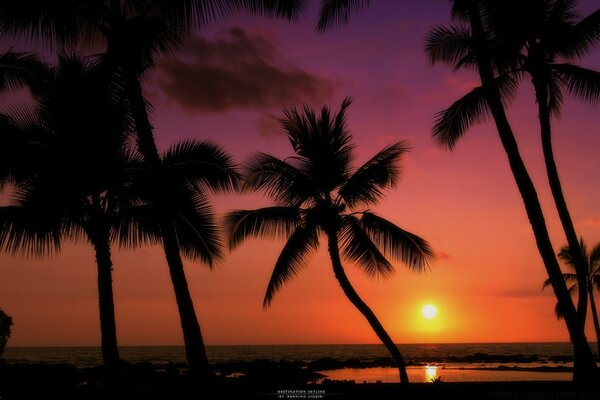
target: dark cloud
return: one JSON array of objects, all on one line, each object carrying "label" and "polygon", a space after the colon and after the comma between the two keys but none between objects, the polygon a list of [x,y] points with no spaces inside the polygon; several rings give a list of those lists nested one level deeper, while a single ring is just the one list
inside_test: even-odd
[{"label": "dark cloud", "polygon": [[532,287],[524,288],[517,288],[500,291],[495,294],[498,296],[512,298],[525,298],[548,297],[553,297],[553,292],[551,286],[542,291],[542,286],[540,283],[539,288]]},{"label": "dark cloud", "polygon": [[259,118],[257,123],[258,127],[258,132],[263,136],[267,137],[276,136],[281,134],[283,130],[280,121],[282,115],[278,115],[271,113],[263,113]]},{"label": "dark cloud", "polygon": [[162,61],[160,67],[163,73],[159,85],[169,98],[183,107],[192,111],[217,113],[237,109],[280,110],[291,105],[306,102],[321,102],[333,93],[333,84],[329,81],[287,62],[271,41],[265,36],[247,32],[240,28],[234,28],[211,41],[199,38],[192,39],[186,46],[183,54]]}]

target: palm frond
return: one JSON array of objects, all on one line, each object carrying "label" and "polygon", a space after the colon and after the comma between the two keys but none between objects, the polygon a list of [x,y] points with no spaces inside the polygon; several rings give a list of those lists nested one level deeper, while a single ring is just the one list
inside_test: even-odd
[{"label": "palm frond", "polygon": [[568,91],[580,100],[596,105],[600,104],[600,72],[570,64],[553,64],[553,68],[555,73],[564,84]]},{"label": "palm frond", "polygon": [[[8,182],[19,182],[31,176],[36,166],[40,165],[47,156],[48,150],[40,139],[46,132],[38,126],[37,115],[31,109],[12,109],[10,115],[0,114],[0,188]],[[33,118],[29,121],[27,118]]]},{"label": "palm frond", "polygon": [[214,192],[223,192],[233,190],[238,187],[241,177],[231,156],[222,148],[216,144],[208,141],[190,140],[179,141],[169,148],[161,159],[165,169],[166,179],[192,183],[199,190],[208,190]]},{"label": "palm frond", "polygon": [[316,191],[320,193],[329,192],[335,189],[348,179],[350,166],[354,157],[354,148],[350,141],[351,137],[346,126],[346,112],[353,99],[347,97],[343,101],[338,112],[333,114],[327,105],[323,106],[318,116],[309,106],[305,105],[302,113],[296,108],[284,111],[285,118],[280,121],[286,132],[293,148],[297,155],[295,159],[299,164],[298,169],[304,173],[311,181]]},{"label": "palm frond", "polygon": [[0,208],[0,248],[9,253],[37,257],[42,257],[57,253],[60,249],[62,234],[63,234],[61,220],[51,215],[46,215],[41,209],[19,206],[5,206]]},{"label": "palm frond", "polygon": [[279,17],[295,20],[303,16],[308,4],[308,0],[228,0],[233,2],[237,8],[238,11],[247,11],[259,15]]},{"label": "palm frond", "polygon": [[374,278],[382,277],[385,278],[389,276],[394,272],[394,268],[391,264],[380,251],[363,228],[359,220],[354,216],[345,216],[344,223],[340,236],[343,254],[348,260],[352,262],[368,276]]},{"label": "palm frond", "polygon": [[287,238],[290,233],[295,230],[301,221],[300,216],[300,210],[295,207],[267,207],[255,210],[238,210],[228,213],[225,219],[226,232],[228,232],[230,249],[237,247],[241,242],[250,237]]},{"label": "palm frond", "polygon": [[112,218],[111,241],[118,242],[119,246],[126,249],[138,248],[143,245],[151,245],[160,243],[161,238],[159,224],[157,220],[158,211],[154,206],[146,204],[135,204],[128,207],[120,207],[118,212]]},{"label": "palm frond", "polygon": [[6,37],[20,37],[29,40],[48,44],[52,47],[71,47],[78,43],[88,44],[95,38],[94,33],[98,33],[96,27],[97,19],[89,17],[93,14],[99,14],[102,8],[101,2],[61,0],[46,1],[42,0],[24,0],[20,1],[0,0],[0,34]]},{"label": "palm frond", "polygon": [[[564,313],[563,313],[559,303],[557,302],[555,305],[555,310],[554,308],[555,315],[558,320],[560,320],[564,319]],[[571,296],[575,295],[577,292],[577,284],[575,284],[569,287],[568,286],[568,291]]]},{"label": "palm frond", "polygon": [[465,25],[449,25],[447,26],[437,26],[428,32],[425,38],[425,49],[428,59],[431,64],[442,62],[455,66],[462,60],[463,60],[470,54],[472,46],[472,41],[470,31]]},{"label": "palm frond", "polygon": [[263,307],[268,307],[272,302],[274,296],[281,286],[290,282],[306,265],[307,259],[311,252],[316,251],[318,247],[318,236],[314,227],[298,226],[291,234],[283,248],[277,260],[268,285],[263,302]]},{"label": "palm frond", "polygon": [[550,80],[548,88],[548,97],[549,95],[548,104],[550,113],[556,118],[559,118],[563,102],[563,96],[561,88],[562,83],[557,77],[553,75]]},{"label": "palm frond", "polygon": [[434,253],[427,241],[416,235],[400,228],[391,222],[370,212],[364,212],[360,220],[361,225],[365,231],[378,247],[382,249],[384,254],[388,254],[392,257],[401,261],[409,268],[416,271],[422,271],[429,267],[429,263],[434,259]]},{"label": "palm frond", "polygon": [[398,181],[400,173],[400,166],[399,161],[401,156],[408,151],[408,147],[405,141],[400,141],[384,148],[368,161],[355,171],[339,190],[339,194],[348,206],[365,205],[373,204],[383,196],[382,190],[395,187]]},{"label": "palm frond", "polygon": [[[569,246],[563,246],[558,254],[558,258],[567,265],[567,267],[573,271],[577,271],[575,266],[576,264],[572,253]],[[587,253],[587,247],[583,239],[580,239],[580,247],[582,254],[583,258],[586,262],[589,261],[589,257]],[[574,275],[572,274],[562,274],[565,275]]]},{"label": "palm frond", "polygon": [[186,207],[179,205],[175,211],[174,223],[180,248],[184,256],[193,260],[199,260],[205,263],[212,269],[215,263],[223,258],[223,247],[221,239],[220,230],[216,222],[213,210],[209,202],[200,192],[195,192],[197,193],[186,196],[185,203],[188,203]]},{"label": "palm frond", "polygon": [[[562,274],[563,280],[567,283],[572,283],[572,284],[568,289],[569,293],[572,294],[576,293],[578,289],[577,279],[577,275],[573,273],[564,273]],[[542,290],[546,289],[548,287],[552,287],[552,284],[550,279],[549,278],[544,281],[542,288]]]},{"label": "palm frond", "polygon": [[43,84],[44,80],[49,78],[49,70],[48,65],[43,62],[37,54],[8,51],[0,55],[0,91],[29,87],[34,90]]},{"label": "palm frond", "polygon": [[[247,12],[259,15],[285,18],[291,20],[295,20],[302,16],[307,6],[307,0],[183,0],[160,0],[152,2],[153,6],[149,12],[153,15],[161,16],[169,23],[178,27],[182,30],[202,30],[211,24],[235,13]],[[145,7],[143,3],[149,2],[144,0],[138,0],[133,3],[142,3],[136,12],[141,13]]]},{"label": "palm frond", "polygon": [[573,37],[569,47],[569,51],[565,55],[574,58],[580,58],[588,55],[590,51],[600,43],[600,10],[596,10],[576,24],[572,37]]},{"label": "palm frond", "polygon": [[589,255],[590,270],[590,274],[593,276],[599,276],[600,278],[600,243],[597,244],[597,245],[593,247]]},{"label": "palm frond", "polygon": [[311,183],[303,173],[291,164],[265,153],[257,153],[252,155],[247,164],[245,175],[246,177],[242,188],[244,192],[253,191],[261,191],[268,197],[272,198],[277,204],[290,205],[298,205],[316,193]]},{"label": "palm frond", "polygon": [[370,6],[370,0],[320,0],[319,18],[316,29],[322,32],[334,26],[344,25],[348,23],[352,15],[365,9]]},{"label": "palm frond", "polygon": [[[438,144],[452,150],[458,141],[472,125],[488,120],[491,116],[486,97],[485,88],[482,86],[478,86],[460,99],[456,101],[448,108],[436,114],[433,129],[433,136]],[[508,75],[503,75],[495,79],[496,87],[504,103],[508,103],[516,94],[518,87],[518,83],[515,79]]]}]

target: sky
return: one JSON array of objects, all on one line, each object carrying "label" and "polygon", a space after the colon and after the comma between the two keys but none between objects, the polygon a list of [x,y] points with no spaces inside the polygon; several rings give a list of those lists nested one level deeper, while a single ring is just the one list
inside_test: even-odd
[{"label": "sky", "polygon": [[[396,273],[389,279],[372,281],[351,264],[345,266],[352,283],[397,343],[447,343],[569,341],[566,327],[554,317],[554,297],[550,290],[540,290],[546,277],[523,206],[494,127],[488,123],[473,127],[452,152],[439,148],[430,136],[434,115],[477,84],[477,76],[442,65],[429,66],[424,51],[424,36],[434,25],[450,21],[447,1],[405,2],[381,0],[351,19],[350,25],[316,34],[316,1],[303,19],[294,23],[244,15],[229,18],[191,37],[179,52],[159,60],[144,88],[153,107],[152,118],[158,145],[162,151],[184,138],[208,139],[223,145],[241,165],[255,150],[286,157],[293,151],[277,122],[283,109],[305,103],[317,108],[326,103],[336,110],[345,96],[354,98],[348,112],[348,125],[357,147],[357,161],[363,162],[389,143],[406,139],[413,150],[404,158],[401,183],[374,210],[403,228],[428,239],[438,257],[426,273],[416,274],[395,261]],[[212,271],[200,263],[186,262],[186,273],[206,344],[280,344],[377,343],[377,338],[359,312],[348,302],[335,279],[324,247],[312,257],[308,266],[291,284],[279,290],[270,308],[262,309],[262,298],[283,241],[251,239],[232,252]],[[9,346],[56,346],[99,345],[99,329],[95,262],[92,247],[85,242],[66,244],[59,255],[39,260],[0,254],[0,307],[13,317],[14,324]],[[132,250],[113,249],[115,302],[119,345],[179,345],[183,343],[175,301],[164,256],[159,246]],[[555,121],[554,147],[563,185],[576,229],[589,244],[600,243],[600,182],[597,177],[600,117],[598,110],[567,96],[560,121]],[[523,155],[538,191],[556,252],[566,242],[547,187],[537,125],[536,107],[528,82],[524,80],[520,94],[507,109]],[[260,195],[227,195],[211,198],[219,216],[232,209],[261,207],[270,203]],[[38,49],[31,43],[3,41],[0,51]],[[420,312],[424,304],[434,304],[438,310],[436,318],[427,321]],[[600,50],[580,63],[600,70]],[[595,0],[580,1],[584,16],[594,10]],[[19,99],[19,94],[0,98],[4,110]],[[590,320],[586,336],[595,338]],[[2,194],[5,204],[10,193]]]}]

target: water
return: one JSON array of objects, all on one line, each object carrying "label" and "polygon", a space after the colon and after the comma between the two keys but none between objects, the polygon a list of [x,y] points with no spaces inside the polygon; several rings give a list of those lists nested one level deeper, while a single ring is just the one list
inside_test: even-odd
[{"label": "water", "polygon": [[[415,344],[399,346],[407,362],[412,365],[408,372],[413,381],[431,381],[438,379],[445,381],[543,380],[569,380],[572,374],[564,371],[556,372],[555,367],[571,366],[572,347],[570,343],[495,343],[491,344]],[[213,363],[219,363],[260,360],[309,362],[326,358],[347,363],[366,362],[389,357],[384,345],[229,345],[225,346],[207,346],[208,359]],[[7,348],[4,355],[8,363],[68,363],[82,368],[102,364],[99,347],[23,347],[19,348]],[[125,347],[120,348],[122,359],[130,362],[173,363],[186,362],[183,346]],[[399,380],[396,368],[374,367],[376,368],[346,368],[321,371],[329,378],[342,380],[395,382]]]}]

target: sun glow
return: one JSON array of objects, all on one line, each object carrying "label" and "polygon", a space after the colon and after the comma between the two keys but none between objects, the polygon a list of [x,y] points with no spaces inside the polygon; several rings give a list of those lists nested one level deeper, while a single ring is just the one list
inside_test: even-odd
[{"label": "sun glow", "polygon": [[434,305],[428,304],[426,304],[422,309],[422,314],[424,318],[428,319],[432,319],[436,317],[437,313],[437,309]]}]

